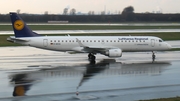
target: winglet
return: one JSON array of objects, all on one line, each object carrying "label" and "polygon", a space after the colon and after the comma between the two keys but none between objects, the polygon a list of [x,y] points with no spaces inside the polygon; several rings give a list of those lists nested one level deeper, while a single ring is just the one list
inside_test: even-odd
[{"label": "winglet", "polygon": [[18,13],[10,12],[10,16],[12,24],[13,29],[15,34],[15,37],[28,37],[41,36],[31,30],[22,19],[21,17],[16,14]]}]

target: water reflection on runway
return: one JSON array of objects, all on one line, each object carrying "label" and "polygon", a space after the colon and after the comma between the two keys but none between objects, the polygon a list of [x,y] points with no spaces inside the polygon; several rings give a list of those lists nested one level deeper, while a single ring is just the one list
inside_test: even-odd
[{"label": "water reflection on runway", "polygon": [[85,100],[106,101],[113,100],[130,101],[134,100],[158,98],[171,97],[179,96],[180,92],[180,67],[179,69],[180,61],[180,52],[178,51],[173,52],[169,51],[161,52],[157,52],[155,61],[152,61],[151,52],[133,52],[123,53],[123,57],[114,59],[110,59],[102,55],[97,54],[96,62],[90,62],[87,58],[87,54],[70,54],[58,52],[48,51],[30,47],[1,47],[0,50],[3,54],[0,54],[0,77],[1,81],[0,86],[0,100],[5,101],[62,101]]},{"label": "water reflection on runway", "polygon": [[[57,66],[52,68],[46,69],[45,68],[33,71],[25,71],[11,72],[9,76],[10,82],[10,84],[14,87],[14,91],[12,93],[13,96],[38,95],[46,94],[53,93],[74,93],[77,91],[76,90],[81,93],[82,92],[104,91],[105,90],[123,89],[128,88],[133,86],[128,84],[126,86],[123,84],[129,80],[124,81],[125,78],[130,77],[136,78],[136,79],[132,81],[136,81],[139,77],[149,76],[148,75],[154,76],[161,75],[161,73],[165,71],[171,64],[172,63],[166,62],[153,62],[155,63],[150,62],[127,64],[122,63],[120,62],[116,62],[113,60],[103,60],[97,63],[90,63],[85,65],[75,66]],[[138,86],[142,86],[141,84]],[[37,89],[32,89],[35,88]]]}]

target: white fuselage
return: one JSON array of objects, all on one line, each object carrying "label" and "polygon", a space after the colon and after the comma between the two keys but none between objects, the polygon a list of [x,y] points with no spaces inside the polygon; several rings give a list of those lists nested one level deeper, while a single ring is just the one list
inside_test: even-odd
[{"label": "white fuselage", "polygon": [[[15,42],[18,43],[35,47],[45,49],[59,51],[68,51],[85,52],[87,52],[82,49],[87,46],[90,47],[103,48],[108,48],[106,49],[114,48],[118,48],[122,50],[123,52],[128,51],[158,51],[171,49],[171,46],[165,42],[161,41],[163,40],[157,37],[145,36],[142,37],[138,36],[41,36],[39,37],[30,37],[20,38],[18,39],[28,40],[30,41],[24,42],[19,41]],[[81,46],[83,45],[84,47]]]}]

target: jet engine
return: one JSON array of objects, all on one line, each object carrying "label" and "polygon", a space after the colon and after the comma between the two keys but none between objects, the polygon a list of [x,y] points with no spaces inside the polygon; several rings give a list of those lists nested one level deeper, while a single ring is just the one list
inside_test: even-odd
[{"label": "jet engine", "polygon": [[106,51],[104,55],[111,57],[121,57],[122,55],[122,50],[120,49],[108,49],[110,50]]}]

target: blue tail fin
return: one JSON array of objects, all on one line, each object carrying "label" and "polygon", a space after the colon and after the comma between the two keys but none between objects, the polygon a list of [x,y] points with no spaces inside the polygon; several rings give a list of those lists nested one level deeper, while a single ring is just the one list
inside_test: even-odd
[{"label": "blue tail fin", "polygon": [[17,15],[17,13],[10,12],[10,16],[13,28],[15,35],[15,37],[30,37],[41,36],[31,30],[22,19],[21,17]]}]

